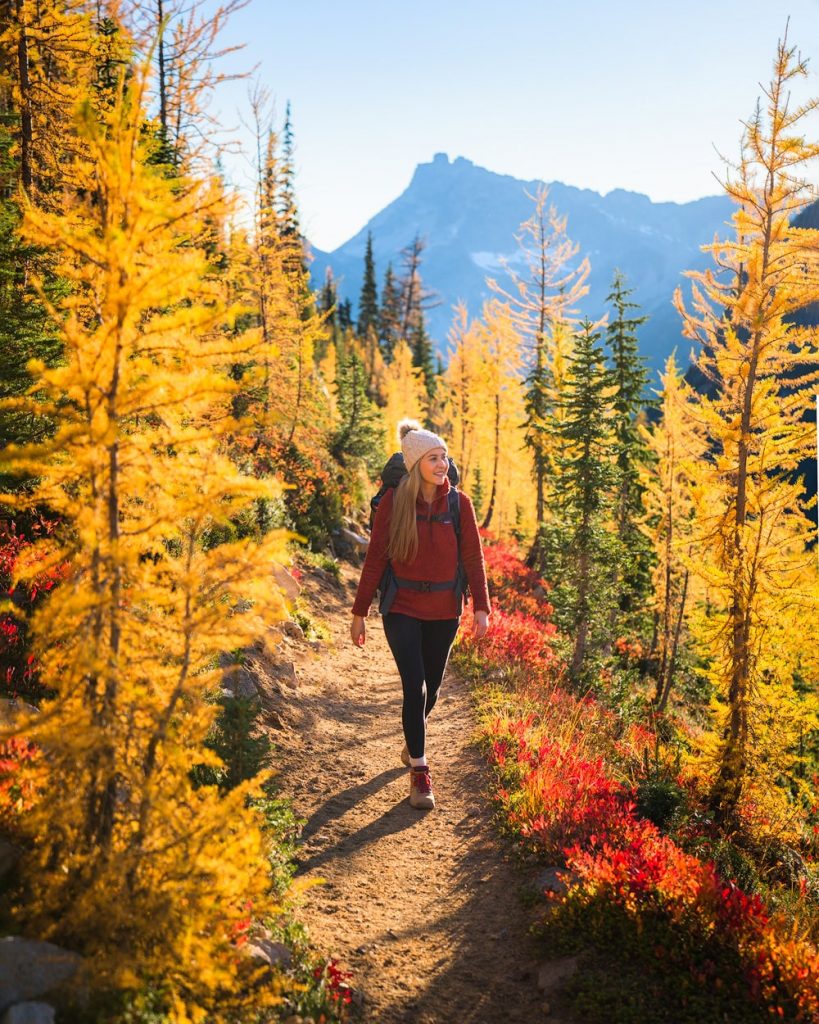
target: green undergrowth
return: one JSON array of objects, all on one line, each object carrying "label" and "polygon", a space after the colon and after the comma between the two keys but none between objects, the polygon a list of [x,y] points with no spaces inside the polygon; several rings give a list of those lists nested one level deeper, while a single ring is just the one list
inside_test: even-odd
[{"label": "green undergrowth", "polygon": [[548,950],[562,954],[582,954],[580,969],[565,985],[560,994],[587,1024],[754,1024],[772,1020],[767,1007],[749,1000],[743,965],[716,937],[699,936],[693,945],[690,932],[672,927],[664,915],[643,916],[639,931],[630,915],[603,897],[592,903],[575,904],[570,893],[565,900],[550,907],[533,930]]}]

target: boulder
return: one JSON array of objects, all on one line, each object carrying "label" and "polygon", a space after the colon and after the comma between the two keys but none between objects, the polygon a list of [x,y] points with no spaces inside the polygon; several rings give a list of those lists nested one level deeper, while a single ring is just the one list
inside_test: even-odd
[{"label": "boulder", "polygon": [[540,965],[538,972],[538,988],[545,993],[549,993],[575,974],[578,967],[578,956],[569,956],[558,959],[547,961]]},{"label": "boulder", "polygon": [[301,586],[285,567],[279,563],[273,562],[271,571],[274,581],[282,592],[288,601],[295,601],[301,591]]},{"label": "boulder", "polygon": [[223,669],[222,690],[223,696],[238,698],[251,699],[258,696],[258,688],[252,675],[244,665],[237,663],[234,654],[222,653],[219,657],[219,664]]},{"label": "boulder", "polygon": [[286,662],[278,662],[271,665],[270,668],[271,673],[274,678],[292,689],[298,689],[298,681],[294,664],[291,660]]},{"label": "boulder", "polygon": [[54,1024],[55,1018],[55,1009],[48,1004],[40,1002],[23,1002],[15,1004],[8,1009],[0,1019],[0,1024]]},{"label": "boulder", "polygon": [[23,701],[16,699],[2,698],[0,701],[0,726],[16,725],[19,719],[33,715],[39,715],[39,709]]},{"label": "boulder", "polygon": [[227,692],[231,697],[250,700],[258,696],[258,688],[252,675],[244,666],[237,666],[232,670],[226,671],[223,680],[223,693]]},{"label": "boulder", "polygon": [[292,960],[291,950],[283,943],[262,937],[251,940],[246,947],[247,954],[254,959],[262,961],[271,967],[279,965],[285,968],[290,967]]},{"label": "boulder", "polygon": [[541,897],[547,892],[562,896],[566,895],[574,879],[571,872],[558,867],[550,867],[540,872],[530,885],[534,894]]},{"label": "boulder", "polygon": [[342,554],[354,554],[362,557],[366,554],[369,544],[369,539],[349,529],[343,527],[333,533],[334,545],[337,551]]},{"label": "boulder", "polygon": [[14,1004],[32,1000],[60,986],[76,974],[82,963],[82,958],[51,943],[11,936],[0,938],[0,1013]]},{"label": "boulder", "polygon": [[281,629],[284,635],[291,639],[300,640],[304,640],[304,632],[301,626],[296,622],[292,620],[286,620],[281,625]]}]

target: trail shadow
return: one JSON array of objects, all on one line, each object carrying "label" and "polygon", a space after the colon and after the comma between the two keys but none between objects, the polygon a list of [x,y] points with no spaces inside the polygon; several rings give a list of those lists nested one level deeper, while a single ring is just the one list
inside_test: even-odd
[{"label": "trail shadow", "polygon": [[302,839],[307,840],[332,821],[341,817],[354,805],[369,796],[373,795],[400,776],[406,769],[400,766],[385,770],[370,780],[347,788],[332,796],[311,815],[302,831]]},{"label": "trail shadow", "polygon": [[[394,692],[384,699],[362,697],[361,692],[331,694],[325,689],[318,693],[300,692],[297,707],[292,708],[289,717],[290,725],[305,736],[316,731],[320,724],[329,720],[338,722],[345,726],[355,726],[360,734],[368,736],[373,723],[382,720],[386,714],[392,716],[400,729],[401,701],[400,682]],[[275,699],[267,699],[272,710],[280,710]],[[263,694],[263,707],[266,700]]]},{"label": "trail shadow", "polygon": [[[429,974],[412,993],[395,991],[391,1005],[379,1007],[378,1024],[529,1024],[542,1018],[543,995],[537,989],[537,963],[549,958],[548,950],[525,934],[528,917],[518,902],[516,890],[523,880],[503,859],[504,845],[493,833],[486,816],[488,775],[476,751],[468,750],[458,774],[458,785],[471,795],[466,812],[454,826],[459,851],[447,887],[436,902],[434,895],[425,920],[411,926],[384,931],[375,941],[386,948],[397,962],[406,962],[408,972],[412,973],[412,950],[441,934],[447,935],[447,965]],[[567,1024],[574,1019],[555,992],[549,994],[559,1020]],[[457,892],[459,899],[447,898]]]},{"label": "trail shadow", "polygon": [[[347,835],[305,860],[298,863],[296,875],[305,874],[342,855],[349,855],[391,834],[395,834],[422,823],[425,816],[410,806],[408,801],[402,798],[398,803],[371,822],[359,829]],[[389,781],[406,769],[399,769],[381,773],[390,777]],[[331,814],[324,819],[324,824],[333,819]],[[315,814],[310,822],[319,816]]]}]

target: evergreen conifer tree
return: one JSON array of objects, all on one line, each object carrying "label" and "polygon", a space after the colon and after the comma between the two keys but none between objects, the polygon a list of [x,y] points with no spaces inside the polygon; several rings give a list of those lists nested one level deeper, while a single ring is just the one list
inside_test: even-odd
[{"label": "evergreen conifer tree", "polygon": [[619,549],[616,569],[619,609],[626,614],[644,604],[650,585],[651,552],[649,543],[639,526],[642,510],[642,491],[641,471],[650,457],[646,442],[638,427],[638,420],[643,407],[648,378],[645,360],[640,356],[636,331],[649,318],[630,314],[639,306],[628,298],[633,290],[626,288],[624,277],[617,271],[607,301],[614,306],[614,315],[607,326],[607,340],[614,388],[612,426],[616,475],[614,513]]},{"label": "evergreen conifer tree", "polygon": [[286,105],[285,119],[282,132],[281,186],[279,195],[280,201],[279,213],[281,220],[281,233],[285,236],[301,237],[301,235],[295,185],[294,138],[292,123],[290,100]]},{"label": "evergreen conifer tree", "polygon": [[328,265],[326,271],[325,280],[317,299],[318,311],[329,333],[329,344],[336,346],[340,345],[344,330],[340,322],[340,311],[335,281],[332,270]]},{"label": "evergreen conifer tree", "polygon": [[605,360],[599,332],[587,318],[581,323],[570,365],[564,400],[564,416],[560,433],[563,448],[558,460],[561,488],[558,495],[559,511],[566,533],[564,541],[567,554],[562,563],[562,576],[552,595],[565,629],[575,638],[569,672],[575,681],[581,680],[591,654],[599,643],[603,624],[607,625],[611,599],[609,573],[611,539],[603,524],[610,510],[614,474],[611,458],[612,434],[610,420],[612,381]]},{"label": "evergreen conifer tree", "polygon": [[368,232],[364,263],[364,277],[359,301],[357,331],[360,338],[364,338],[370,328],[378,330],[379,311],[375,268],[372,247],[372,233]]},{"label": "evergreen conifer tree", "polygon": [[391,263],[387,265],[382,293],[378,321],[379,339],[385,359],[388,363],[392,360],[394,348],[400,337],[400,287],[395,277]]},{"label": "evergreen conifer tree", "polygon": [[480,466],[477,466],[474,472],[472,490],[471,488],[471,498],[474,508],[476,519],[480,519],[483,512],[483,508],[485,497],[485,490]]},{"label": "evergreen conifer tree", "polygon": [[337,315],[339,328],[343,331],[353,328],[352,308],[350,299],[344,299],[338,303],[338,311]]},{"label": "evergreen conifer tree", "polygon": [[554,385],[555,363],[563,354],[556,351],[556,341],[564,338],[560,331],[564,325],[575,323],[576,305],[588,291],[586,283],[590,270],[588,258],[576,263],[579,246],[571,241],[566,233],[567,219],[558,215],[554,205],[547,207],[548,191],[543,185],[535,194],[533,215],[521,225],[517,240],[524,268],[522,272],[506,266],[512,288],[503,288],[494,279],[487,279],[487,284],[510,308],[515,326],[527,346],[526,443],[532,452],[534,465],[537,532],[529,558],[530,564],[538,563],[542,526],[546,520],[546,490],[552,456],[548,422],[560,400]]},{"label": "evergreen conifer tree", "polygon": [[359,357],[354,353],[350,353],[345,357],[339,359],[336,378],[337,406],[340,422],[331,440],[330,449],[332,455],[342,466],[349,468],[357,462],[364,465],[371,477],[376,475],[382,467],[385,438],[379,412],[367,396],[367,374]]},{"label": "evergreen conifer tree", "polygon": [[410,342],[413,354],[413,364],[421,370],[428,395],[432,398],[436,389],[436,377],[432,345],[422,315],[417,321],[412,331]]}]

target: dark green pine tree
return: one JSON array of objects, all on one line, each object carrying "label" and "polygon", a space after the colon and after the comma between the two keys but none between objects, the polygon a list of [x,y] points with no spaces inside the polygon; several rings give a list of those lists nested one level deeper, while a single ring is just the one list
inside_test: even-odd
[{"label": "dark green pine tree", "polygon": [[304,315],[306,319],[313,312],[312,295],[307,284],[309,277],[304,242],[301,231],[295,184],[294,135],[292,125],[290,102],[288,100],[282,135],[282,152],[278,170],[278,180],[276,184],[278,232],[281,238],[291,243],[284,260],[285,269],[295,276],[300,274],[304,282],[303,295]]},{"label": "dark green pine tree", "polygon": [[[329,331],[329,337],[327,343],[338,347],[341,343],[344,331],[340,321],[340,311],[335,280],[332,270],[329,266],[326,271],[324,283],[318,295],[318,311],[325,316],[325,323]],[[323,346],[322,353],[326,350]]]},{"label": "dark green pine tree", "polygon": [[345,469],[354,468],[356,464],[363,464],[373,479],[382,468],[385,438],[378,411],[367,395],[367,375],[362,362],[356,354],[339,352],[336,381],[337,403],[340,423],[330,442],[330,451],[334,459]]},{"label": "dark green pine tree", "polygon": [[423,316],[419,316],[411,333],[410,344],[413,355],[413,365],[421,369],[428,395],[433,398],[436,388],[436,380],[434,355],[431,341],[427,332]]},{"label": "dark green pine tree", "polygon": [[620,551],[617,560],[617,601],[620,611],[626,615],[640,609],[647,599],[651,582],[651,545],[637,524],[642,512],[642,487],[639,470],[649,462],[649,450],[638,429],[638,418],[645,402],[648,376],[645,360],[640,356],[636,331],[649,317],[632,314],[640,307],[629,299],[633,290],[626,287],[624,276],[617,270],[607,300],[614,308],[614,316],[607,327],[607,343],[615,388],[612,423],[616,474],[614,514]]},{"label": "dark green pine tree", "polygon": [[524,442],[532,454],[535,479],[536,509],[536,520],[537,526],[533,543],[527,557],[527,564],[531,567],[539,565],[547,556],[548,534],[549,528],[545,526],[545,495],[549,464],[547,443],[554,418],[551,414],[549,395],[551,382],[551,375],[546,363],[545,355],[546,321],[542,315],[540,329],[536,336],[533,364],[525,380],[524,407],[525,411]]},{"label": "dark green pine tree", "polygon": [[372,248],[372,233],[368,232],[364,263],[364,277],[359,301],[357,331],[360,338],[365,339],[370,328],[378,332],[379,318],[379,310],[375,267]]},{"label": "dark green pine tree", "polygon": [[483,506],[485,498],[485,492],[482,474],[479,465],[474,472],[474,478],[471,490],[471,498],[475,513],[476,520],[480,520],[483,510]]},{"label": "dark green pine tree", "polygon": [[559,492],[557,496],[559,516],[566,529],[564,575],[553,593],[565,630],[575,637],[569,673],[577,683],[582,679],[592,654],[604,645],[611,601],[609,570],[611,539],[604,527],[610,508],[614,473],[611,460],[610,391],[612,382],[600,341],[600,335],[587,318],[580,326],[566,384],[563,402],[564,416],[559,435],[563,446],[558,460]]},{"label": "dark green pine tree", "polygon": [[338,309],[338,320],[340,328],[345,331],[353,327],[353,323],[351,302],[348,298],[339,302]]},{"label": "dark green pine tree", "polygon": [[379,341],[386,361],[391,362],[394,347],[400,336],[401,308],[401,289],[390,264],[387,265],[378,319],[378,327]]},{"label": "dark green pine tree", "polygon": [[337,294],[334,276],[331,268],[328,266],[325,276],[325,280],[318,297],[318,307],[320,311],[328,316],[328,321],[332,321],[335,317],[335,313],[337,306]]},{"label": "dark green pine tree", "polygon": [[[38,278],[42,281],[48,300],[56,303],[65,292],[65,286],[54,276],[49,256],[24,242],[19,235],[22,216],[16,190],[22,181],[16,135],[19,129],[19,113],[15,109],[10,89],[3,89],[0,93],[0,180],[6,187],[0,191],[0,400],[18,397],[30,387],[32,379],[25,367],[31,358],[41,359],[48,365],[56,364],[61,354],[61,347],[43,303],[32,282]],[[24,443],[42,439],[52,426],[46,417],[34,418],[29,414],[7,409],[0,411],[0,448],[12,443]],[[19,489],[21,480],[4,478],[0,480],[0,491]]]},{"label": "dark green pine tree", "polygon": [[282,132],[282,150],[279,198],[280,233],[284,237],[292,236],[301,237],[298,209],[295,186],[294,139],[292,124],[290,101],[286,106],[285,120]]}]

